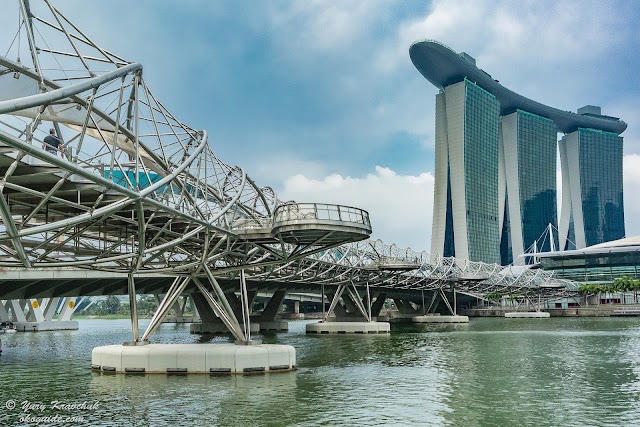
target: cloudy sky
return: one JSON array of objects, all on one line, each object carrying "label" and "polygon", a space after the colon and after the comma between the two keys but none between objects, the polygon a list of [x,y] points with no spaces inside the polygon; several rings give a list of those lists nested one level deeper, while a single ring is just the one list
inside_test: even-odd
[{"label": "cloudy sky", "polygon": [[[640,201],[635,196],[640,190],[640,1],[508,1],[454,0],[438,1],[389,0],[205,1],[112,0],[104,1],[58,0],[54,4],[101,46],[130,60],[143,63],[146,81],[171,112],[191,126],[208,130],[213,148],[225,162],[243,167],[259,184],[273,186],[282,200],[333,202],[362,207],[370,212],[376,238],[405,247],[429,250],[433,196],[435,88],[414,69],[407,52],[415,40],[434,39],[475,57],[479,66],[507,87],[523,95],[557,108],[573,111],[586,104],[601,105],[604,114],[620,117],[630,125],[625,134],[625,204],[627,235],[640,235]],[[0,33],[1,41],[12,35],[8,25]]]}]

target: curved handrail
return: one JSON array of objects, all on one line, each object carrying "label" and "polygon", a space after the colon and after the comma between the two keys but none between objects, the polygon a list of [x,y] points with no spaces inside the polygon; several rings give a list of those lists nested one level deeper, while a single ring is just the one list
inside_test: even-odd
[{"label": "curved handrail", "polygon": [[362,209],[349,206],[319,203],[287,203],[277,207],[274,213],[274,228],[284,222],[300,220],[320,220],[339,221],[343,223],[348,223],[359,224],[367,227],[371,226],[368,212]]}]

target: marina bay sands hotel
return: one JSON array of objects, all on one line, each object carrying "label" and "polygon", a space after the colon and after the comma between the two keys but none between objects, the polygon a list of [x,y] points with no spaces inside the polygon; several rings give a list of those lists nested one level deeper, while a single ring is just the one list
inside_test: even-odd
[{"label": "marina bay sands hotel", "polygon": [[[599,107],[587,106],[577,110],[577,114],[547,106],[512,92],[475,65],[475,60],[465,53],[458,53],[435,41],[419,41],[410,47],[411,60],[420,73],[441,91],[436,95],[435,154],[435,184],[432,241],[431,253],[490,263],[523,264],[525,260],[520,256],[537,242],[537,251],[577,249],[625,237],[622,175],[623,139],[620,135],[628,125],[618,118],[602,115]],[[557,220],[556,161],[559,146],[562,181],[561,219]],[[560,231],[543,243],[539,239],[545,232],[550,223]],[[564,134],[558,142],[558,132]]]}]

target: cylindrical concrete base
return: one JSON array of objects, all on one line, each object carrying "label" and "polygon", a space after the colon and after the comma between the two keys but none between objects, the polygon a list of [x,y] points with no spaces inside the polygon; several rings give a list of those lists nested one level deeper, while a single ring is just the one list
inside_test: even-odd
[{"label": "cylindrical concrete base", "polygon": [[52,320],[54,321],[30,322],[18,322],[14,323],[15,327],[18,332],[33,332],[44,331],[67,330],[79,330],[79,325],[78,321],[72,320],[66,321]]},{"label": "cylindrical concrete base", "polygon": [[412,318],[412,322],[417,323],[469,323],[469,316],[449,315],[440,315],[436,316],[430,315],[426,315],[424,316],[416,316]]},{"label": "cylindrical concrete base", "polygon": [[260,331],[277,332],[284,332],[288,331],[288,322],[283,320],[268,321],[260,321],[259,326]]},{"label": "cylindrical concrete base", "polygon": [[386,334],[390,332],[390,324],[387,322],[320,322],[318,323],[310,323],[306,325],[306,333],[311,334]]},{"label": "cylindrical concrete base", "polygon": [[149,344],[136,346],[114,345],[97,347],[93,349],[91,366],[93,370],[116,373],[161,373],[165,374],[186,373],[231,374],[275,372],[289,371],[295,369],[296,361],[296,353],[294,347],[287,345],[266,344],[252,345],[220,344]]},{"label": "cylindrical concrete base", "polygon": [[505,313],[504,317],[507,318],[548,318],[550,317],[550,313],[546,312],[508,312],[510,313]]},{"label": "cylindrical concrete base", "polygon": [[162,323],[197,323],[201,322],[201,321],[199,317],[187,316],[167,316],[163,319]]},{"label": "cylindrical concrete base", "polygon": [[[195,334],[229,334],[231,333],[225,325],[221,322],[207,322],[205,323],[192,323],[190,326],[190,333]],[[250,329],[251,333],[256,333],[256,334],[260,332],[260,324],[255,322],[250,324]]]}]

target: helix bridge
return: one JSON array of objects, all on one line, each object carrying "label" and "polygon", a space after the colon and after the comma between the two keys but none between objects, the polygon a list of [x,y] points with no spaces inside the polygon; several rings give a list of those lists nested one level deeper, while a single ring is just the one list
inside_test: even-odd
[{"label": "helix bridge", "polygon": [[[4,13],[16,13],[11,39],[4,39],[0,67],[0,265],[5,272],[47,271],[88,270],[125,278],[134,317],[136,282],[146,274],[167,278],[161,303],[147,330],[140,335],[134,322],[134,341],[147,341],[176,299],[185,292],[200,293],[238,341],[250,339],[247,289],[277,286],[294,289],[311,289],[333,297],[334,304],[341,295],[351,294],[363,316],[370,318],[370,288],[382,295],[395,292],[444,294],[453,290],[480,298],[496,293],[548,299],[576,295],[577,285],[538,268],[510,267],[432,255],[369,239],[373,229],[367,212],[356,207],[279,200],[273,188],[256,183],[241,167],[229,165],[217,157],[212,147],[226,141],[211,141],[206,130],[195,129],[176,118],[156,96],[145,80],[142,66],[100,46],[49,1],[19,1],[2,5]],[[224,293],[233,288],[243,301],[242,320],[233,311]],[[44,139],[52,130],[61,143],[59,147],[45,146]]]}]

